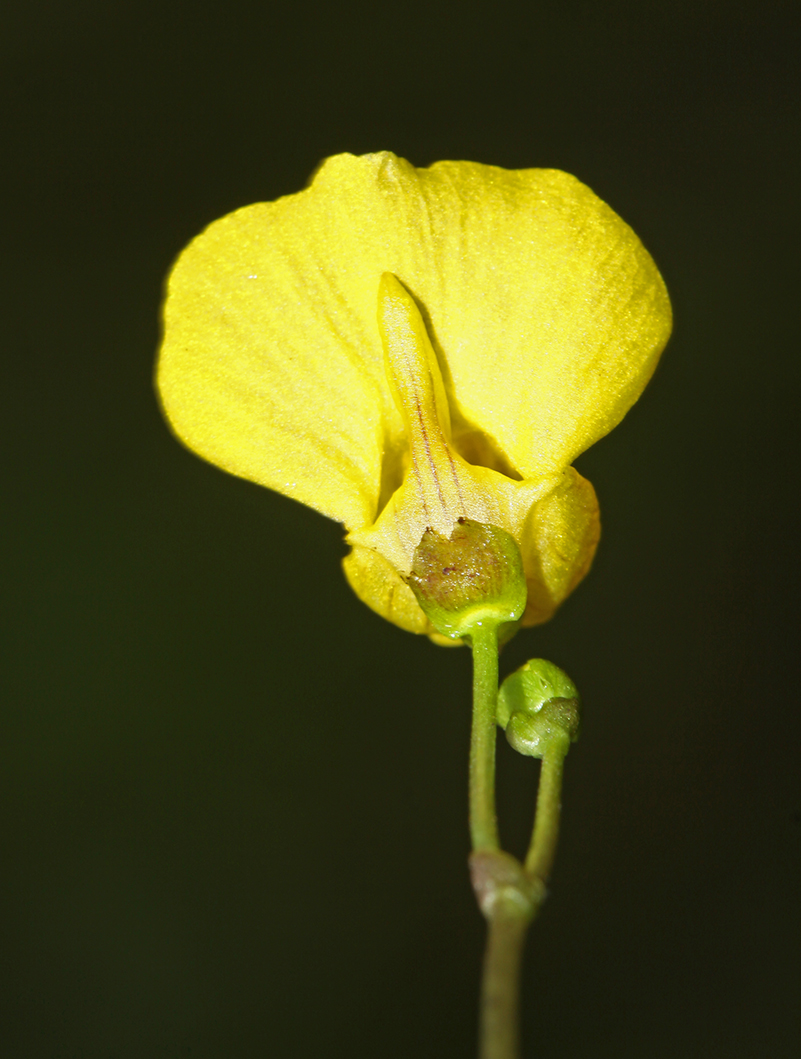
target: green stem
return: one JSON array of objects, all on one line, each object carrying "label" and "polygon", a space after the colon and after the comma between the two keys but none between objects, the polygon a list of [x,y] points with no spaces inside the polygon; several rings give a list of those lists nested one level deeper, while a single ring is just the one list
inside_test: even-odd
[{"label": "green stem", "polygon": [[498,901],[489,918],[487,945],[484,958],[481,993],[479,1058],[484,1059],[518,1059],[520,1045],[519,1012],[520,976],[524,946],[529,919],[519,908],[507,907],[505,902]]},{"label": "green stem", "polygon": [[471,632],[474,674],[473,683],[473,706],[469,774],[469,799],[470,827],[473,851],[499,849],[499,840],[495,804],[495,749],[498,682],[498,653],[497,630],[493,625],[475,627]]},{"label": "green stem", "polygon": [[532,839],[525,861],[525,871],[528,876],[546,882],[554,861],[560,826],[561,794],[564,760],[570,744],[569,736],[565,735],[563,739],[553,739],[542,758]]}]

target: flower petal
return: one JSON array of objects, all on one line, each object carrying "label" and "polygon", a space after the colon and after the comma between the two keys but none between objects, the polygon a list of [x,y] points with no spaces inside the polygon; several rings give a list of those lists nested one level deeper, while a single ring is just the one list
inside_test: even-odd
[{"label": "flower petal", "polygon": [[230,472],[284,493],[350,526],[368,525],[376,515],[385,467],[399,457],[401,424],[384,376],[382,351],[374,317],[378,275],[370,275],[372,317],[366,327],[339,287],[325,215],[331,203],[309,190],[274,202],[247,207],[214,223],[183,251],[169,279],[164,314],[164,338],[158,363],[157,383],[166,416],[178,436],[194,451]]},{"label": "flower petal", "polygon": [[524,627],[546,622],[557,608],[587,574],[592,563],[600,536],[600,519],[597,499],[592,485],[571,466],[564,474],[561,483],[541,500],[532,506],[518,537],[527,578],[528,598],[522,621]]},{"label": "flower petal", "polygon": [[642,392],[670,335],[671,309],[665,286],[655,264],[633,231],[588,188],[567,173],[551,170],[508,171],[467,162],[441,162],[416,174],[429,219],[426,243],[431,259],[421,273],[398,273],[401,280],[416,293],[429,314],[435,346],[443,358],[456,439],[465,428],[488,435],[523,478],[556,473],[617,424]]}]

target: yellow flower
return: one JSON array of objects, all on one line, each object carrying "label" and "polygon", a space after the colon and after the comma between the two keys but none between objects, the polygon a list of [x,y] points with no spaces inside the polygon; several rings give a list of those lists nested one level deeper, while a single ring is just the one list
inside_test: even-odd
[{"label": "yellow flower", "polygon": [[428,526],[448,537],[459,517],[501,526],[520,546],[529,591],[523,625],[545,621],[588,570],[600,533],[594,488],[570,466],[574,458],[615,426],[644,389],[671,330],[670,303],[656,266],[632,230],[584,185],[564,172],[534,169],[513,171],[467,162],[440,162],[421,170],[385,151],[360,157],[341,155],[326,159],[304,192],[239,210],[213,224],[180,255],[169,280],[157,381],[166,416],[177,435],[195,452],[230,472],[268,486],[344,523],[352,550],[343,565],[356,594],[380,614],[411,632],[433,631],[406,582],[415,549]]}]

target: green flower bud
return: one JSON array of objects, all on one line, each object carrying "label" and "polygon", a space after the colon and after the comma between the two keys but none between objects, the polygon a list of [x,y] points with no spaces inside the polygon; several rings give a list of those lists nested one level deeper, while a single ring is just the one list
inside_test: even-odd
[{"label": "green flower bud", "polygon": [[514,749],[527,756],[542,757],[549,748],[560,746],[565,754],[570,744],[578,738],[580,702],[576,686],[561,669],[546,660],[536,659],[528,662],[505,680],[499,691],[496,722],[506,731],[507,740]]},{"label": "green flower bud", "polygon": [[516,629],[526,605],[527,589],[519,547],[512,536],[503,529],[465,519],[459,519],[449,539],[429,528],[414,553],[412,569],[407,581],[425,614],[440,634],[451,639],[468,638],[475,626],[492,625],[498,627],[500,640],[507,639]]}]

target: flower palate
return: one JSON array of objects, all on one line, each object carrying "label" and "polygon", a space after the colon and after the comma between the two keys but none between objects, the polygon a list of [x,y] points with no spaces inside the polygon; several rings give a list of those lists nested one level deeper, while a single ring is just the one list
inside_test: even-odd
[{"label": "flower palate", "polygon": [[380,614],[409,631],[433,633],[407,582],[415,549],[428,527],[447,537],[461,517],[498,526],[516,538],[529,590],[523,625],[545,621],[589,569],[600,534],[594,488],[569,465],[575,457],[616,426],[646,386],[671,330],[670,302],[658,269],[632,230],[588,188],[565,172],[535,169],[512,171],[470,162],[440,162],[422,170],[386,151],[359,157],[345,154],[326,159],[304,192],[238,210],[214,223],[182,252],[169,279],[157,380],[166,416],[177,435],[195,452],[230,472],[268,486],[344,523],[352,550],[343,565],[355,593]]}]

